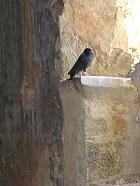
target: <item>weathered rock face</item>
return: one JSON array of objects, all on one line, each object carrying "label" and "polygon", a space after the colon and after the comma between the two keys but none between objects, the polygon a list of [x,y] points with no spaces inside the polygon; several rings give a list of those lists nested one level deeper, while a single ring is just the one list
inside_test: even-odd
[{"label": "weathered rock face", "polygon": [[[89,0],[85,1],[71,0],[46,0],[20,0],[0,0],[0,83],[0,147],[0,185],[17,186],[63,186],[63,148],[62,141],[63,113],[58,90],[58,84],[60,79],[64,77],[79,55],[86,46],[93,47],[96,53],[96,63],[90,68],[90,73],[99,75],[103,74],[116,75],[120,74],[121,70],[120,62],[118,62],[118,57],[111,63],[114,63],[114,69],[110,71],[109,66],[110,55],[109,57],[110,46],[122,48],[124,51],[127,47],[127,38],[121,35],[119,27],[124,32],[121,21],[118,24],[118,12],[117,1],[113,0]],[[85,172],[81,170],[81,184],[83,184]],[[81,160],[84,156],[85,151],[78,150],[77,154],[81,153],[80,158]],[[73,179],[79,180],[75,176],[77,172],[73,172]],[[78,131],[83,132],[83,128],[79,125]],[[75,168],[71,162],[72,158],[68,163]],[[75,113],[70,110],[70,116]],[[67,146],[72,145],[69,140]],[[116,24],[121,26],[116,28]],[[75,127],[73,124],[73,129],[75,132]],[[85,166],[83,162],[80,166]],[[67,131],[69,136],[69,127]],[[117,39],[119,39],[119,46],[118,44]],[[123,70],[122,76],[125,74]],[[82,143],[82,147],[86,144]]]},{"label": "weathered rock face", "polygon": [[77,79],[74,81],[66,81],[62,83],[60,90],[64,113],[64,127],[63,131],[64,145],[64,159],[66,168],[65,171],[65,185],[70,186],[75,186],[79,185],[83,186],[87,185],[87,186],[116,177],[127,175],[139,174],[140,170],[140,160],[139,162],[140,148],[139,144],[140,136],[140,126],[137,119],[139,115],[138,109],[139,107],[136,99],[138,96],[137,90],[132,84],[131,79],[104,77],[82,77],[81,81]]},{"label": "weathered rock face", "polygon": [[132,80],[133,84],[137,87],[139,94],[140,97],[140,74],[139,76],[140,68],[140,63],[139,63],[137,64],[136,64],[134,68],[135,68],[133,72],[129,74],[129,76]]},{"label": "weathered rock face", "polygon": [[132,67],[133,61],[134,61],[132,57],[128,52],[124,52],[122,49],[118,48],[112,48],[112,49],[109,54],[109,64],[107,68],[107,72],[106,75],[111,76],[111,75],[121,77],[126,77],[128,73],[128,71],[130,71]]},{"label": "weathered rock face", "polygon": [[[63,13],[60,20],[61,53],[63,69],[64,77],[67,77],[67,73],[70,68],[75,62],[77,58],[86,46],[91,47],[95,50],[96,56],[96,62],[90,69],[90,74],[103,75],[117,76],[121,68],[118,64],[117,68],[118,72],[116,71],[110,71],[109,66],[109,52],[112,47],[121,49],[125,51],[127,50],[127,35],[125,29],[123,25],[124,17],[122,9],[118,4],[117,0],[106,0],[108,1],[100,0],[99,1],[93,0],[88,0],[85,2],[84,0],[78,1],[80,0],[75,0],[71,1],[65,1]],[[126,68],[127,72],[130,70]],[[123,63],[125,64],[125,60]]]},{"label": "weathered rock face", "polygon": [[16,0],[2,0],[0,3],[0,82],[0,163],[0,185],[7,186],[53,186],[63,186],[63,155],[61,133],[63,122],[63,117],[60,100],[58,92],[57,85],[60,79],[60,72],[56,71],[56,64],[60,70],[62,65],[58,64],[59,54],[59,50],[58,43],[60,39],[59,30],[59,17],[62,13],[63,9],[63,1],[53,1],[24,0],[20,1]]}]

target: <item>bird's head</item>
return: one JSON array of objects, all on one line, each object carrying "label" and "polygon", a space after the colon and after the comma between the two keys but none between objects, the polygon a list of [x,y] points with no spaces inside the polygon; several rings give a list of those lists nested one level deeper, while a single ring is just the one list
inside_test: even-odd
[{"label": "bird's head", "polygon": [[93,53],[93,50],[89,48],[86,48],[84,51],[84,53]]}]

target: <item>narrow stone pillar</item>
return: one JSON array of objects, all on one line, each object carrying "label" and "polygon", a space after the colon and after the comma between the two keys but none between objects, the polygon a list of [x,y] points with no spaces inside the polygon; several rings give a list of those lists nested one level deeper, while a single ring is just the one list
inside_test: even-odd
[{"label": "narrow stone pillar", "polygon": [[61,83],[60,88],[60,93],[63,107],[64,117],[64,127],[63,131],[64,151],[65,173],[65,185],[70,186],[81,186],[90,185],[121,176],[140,173],[140,144],[138,143],[140,140],[140,126],[137,122],[137,105],[136,101],[137,95],[137,91],[129,78],[97,77],[89,76],[71,81],[66,81]]},{"label": "narrow stone pillar", "polygon": [[63,125],[63,116],[60,98],[59,96],[58,85],[60,78],[60,74],[61,64],[59,63],[60,55],[60,47],[59,43],[60,39],[59,24],[59,17],[63,11],[63,0],[58,1],[46,0],[0,0],[0,186],[63,186],[63,147],[61,138],[61,134]]}]

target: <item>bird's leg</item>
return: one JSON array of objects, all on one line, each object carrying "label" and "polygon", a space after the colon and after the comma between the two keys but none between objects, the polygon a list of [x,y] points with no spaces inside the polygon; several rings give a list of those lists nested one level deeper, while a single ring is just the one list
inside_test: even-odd
[{"label": "bird's leg", "polygon": [[87,72],[85,71],[87,70],[83,70],[83,75],[84,75],[88,76]]},{"label": "bird's leg", "polygon": [[82,77],[83,71],[84,70],[80,71],[80,79]]},{"label": "bird's leg", "polygon": [[85,74],[83,75],[88,76],[88,73],[86,72],[83,73]]}]

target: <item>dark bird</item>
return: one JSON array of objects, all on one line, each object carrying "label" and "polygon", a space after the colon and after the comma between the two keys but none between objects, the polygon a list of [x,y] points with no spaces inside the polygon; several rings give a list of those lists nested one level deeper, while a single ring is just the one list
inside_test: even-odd
[{"label": "dark bird", "polygon": [[84,73],[82,72],[86,73],[86,70],[90,65],[93,60],[94,56],[93,50],[89,48],[86,48],[82,54],[80,55],[78,59],[74,65],[68,73],[70,76],[70,80],[74,78],[73,77],[77,74],[79,74],[80,71],[81,75]]}]

